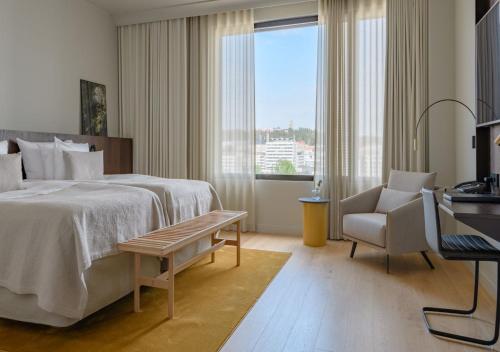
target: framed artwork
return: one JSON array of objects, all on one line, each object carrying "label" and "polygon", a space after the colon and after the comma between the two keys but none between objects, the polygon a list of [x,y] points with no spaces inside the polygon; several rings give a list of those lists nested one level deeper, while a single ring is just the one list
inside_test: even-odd
[{"label": "framed artwork", "polygon": [[80,79],[81,103],[81,135],[103,136],[107,136],[107,114],[106,93],[106,89],[105,85]]}]

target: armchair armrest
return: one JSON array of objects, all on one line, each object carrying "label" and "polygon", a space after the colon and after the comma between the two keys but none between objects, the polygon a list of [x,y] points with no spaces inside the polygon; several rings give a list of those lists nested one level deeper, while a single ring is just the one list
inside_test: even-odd
[{"label": "armchair armrest", "polygon": [[425,235],[425,223],[423,205],[423,201],[421,197],[404,205],[392,210],[387,213],[386,234],[386,250],[389,255],[395,255],[404,253],[425,251],[429,249]]},{"label": "armchair armrest", "polygon": [[340,220],[345,214],[362,213],[370,213],[374,212],[384,185],[381,185],[347,198],[340,201],[339,204]]}]

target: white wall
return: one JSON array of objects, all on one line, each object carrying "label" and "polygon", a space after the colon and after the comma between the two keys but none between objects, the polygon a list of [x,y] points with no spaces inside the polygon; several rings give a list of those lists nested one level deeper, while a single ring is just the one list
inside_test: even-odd
[{"label": "white wall", "polygon": [[[429,103],[444,98],[455,98],[455,65],[454,38],[455,24],[453,8],[455,0],[429,0]],[[429,170],[438,172],[437,181],[439,185],[451,186],[455,184],[455,133],[454,129],[455,123],[455,106],[451,103],[442,103],[432,108],[429,114]]]},{"label": "white wall", "polygon": [[257,231],[264,233],[274,233],[298,235],[302,235],[302,205],[298,202],[298,198],[310,196],[313,188],[313,182],[297,181],[284,181],[256,180],[256,211]]},{"label": "white wall", "polygon": [[0,129],[11,129],[35,131],[69,133],[80,133],[80,95],[79,80],[83,79],[105,84],[107,91],[108,126],[109,136],[118,135],[118,96],[117,39],[116,28],[110,16],[104,11],[84,0],[1,0],[0,5]]},{"label": "white wall", "polygon": [[260,22],[269,21],[286,18],[290,18],[307,16],[318,15],[318,5],[316,1],[306,1],[302,2],[277,6],[254,8],[254,18],[255,22]]}]

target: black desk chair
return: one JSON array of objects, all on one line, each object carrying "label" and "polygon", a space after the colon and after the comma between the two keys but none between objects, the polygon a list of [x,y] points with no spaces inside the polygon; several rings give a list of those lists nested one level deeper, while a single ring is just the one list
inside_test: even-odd
[{"label": "black desk chair", "polygon": [[[430,247],[443,258],[447,260],[454,260],[475,261],[474,292],[473,304],[471,309],[467,310],[461,310],[441,308],[427,307],[423,308],[424,319],[428,330],[431,334],[454,340],[482,345],[492,345],[496,343],[499,337],[500,299],[500,272],[499,268],[500,256],[500,251],[495,248],[482,238],[474,235],[441,235],[441,231],[439,218],[438,205],[434,192],[430,190],[422,189],[425,219],[425,228],[426,238]],[[479,266],[479,261],[491,261],[497,263],[497,295],[495,328],[494,337],[490,340],[483,340],[466,336],[459,335],[432,329],[427,318],[427,313],[440,313],[458,315],[470,315],[476,311],[478,296]]]}]

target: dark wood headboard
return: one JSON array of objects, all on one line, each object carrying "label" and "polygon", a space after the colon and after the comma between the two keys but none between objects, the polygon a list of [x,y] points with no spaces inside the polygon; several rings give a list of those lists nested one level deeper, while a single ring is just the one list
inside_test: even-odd
[{"label": "dark wood headboard", "polygon": [[104,151],[104,170],[105,174],[121,174],[132,173],[133,165],[133,160],[132,139],[126,138],[104,137],[94,136],[76,135],[57,133],[34,132],[7,130],[0,130],[0,141],[5,140],[9,140],[9,153],[15,153],[19,152],[19,148],[16,142],[16,138],[34,142],[53,142],[55,137],[64,140],[71,140],[76,143],[87,143],[95,146],[95,151]]}]

